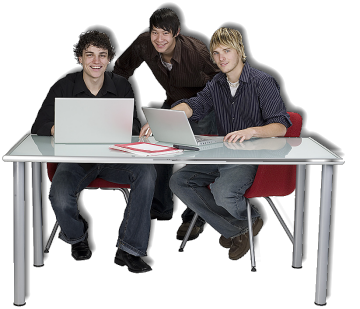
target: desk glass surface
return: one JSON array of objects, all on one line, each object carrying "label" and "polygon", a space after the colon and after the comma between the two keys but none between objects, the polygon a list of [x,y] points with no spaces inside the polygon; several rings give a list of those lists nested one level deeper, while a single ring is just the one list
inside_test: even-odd
[{"label": "desk glass surface", "polygon": [[[200,151],[184,151],[183,153],[148,157],[125,153],[120,151],[109,149],[112,144],[54,144],[53,137],[47,136],[40,136],[28,134],[17,143],[3,158],[4,161],[17,162],[66,162],[89,163],[174,163],[197,164],[232,164],[236,163],[257,164],[344,164],[344,160],[311,138],[263,138],[253,139],[239,143],[219,143],[202,146],[199,146]],[[139,141],[138,137],[133,137],[132,142]],[[158,143],[153,138],[149,138],[150,142]],[[172,146],[171,144],[159,143],[163,145]]]}]

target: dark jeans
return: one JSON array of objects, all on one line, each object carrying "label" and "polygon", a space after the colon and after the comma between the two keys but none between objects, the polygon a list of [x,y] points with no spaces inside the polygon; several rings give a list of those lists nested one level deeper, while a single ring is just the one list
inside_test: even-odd
[{"label": "dark jeans", "polygon": [[[199,215],[215,229],[226,238],[237,236],[246,231],[248,227],[247,220],[247,213],[246,200],[243,195],[253,182],[258,166],[256,165],[230,165],[188,165],[178,171],[171,177],[170,184],[170,188],[179,198],[183,203],[193,210]],[[258,217],[259,214],[255,208],[252,208],[252,218]],[[211,190],[208,189],[209,184]]]},{"label": "dark jeans", "polygon": [[[170,177],[172,177],[173,165],[169,164],[164,165],[156,164],[155,168],[157,172],[157,178],[156,180],[154,196],[151,208],[151,213],[160,217],[171,217],[173,212],[173,194],[169,186]],[[195,135],[209,134],[213,135],[217,135],[217,130],[214,109],[208,115],[198,122],[189,121],[193,131]],[[194,213],[191,209],[187,208],[182,215],[183,222],[190,222],[194,214]],[[200,226],[204,225],[205,221],[199,216],[196,225]],[[171,107],[165,103],[162,107],[163,108],[167,109]]]},{"label": "dark jeans", "polygon": [[118,239],[116,246],[129,253],[136,256],[146,256],[148,244],[151,223],[150,214],[151,201],[153,197],[154,187],[156,176],[156,172],[153,165],[139,164],[96,164],[90,169],[86,171],[77,163],[59,163],[52,181],[49,197],[58,222],[61,228],[60,238],[70,244],[74,244],[84,240],[87,235],[87,223],[81,216],[78,209],[77,200],[77,195],[96,178],[101,178],[111,182],[122,184],[130,184],[130,193],[129,200],[124,213],[124,217],[119,229]]}]

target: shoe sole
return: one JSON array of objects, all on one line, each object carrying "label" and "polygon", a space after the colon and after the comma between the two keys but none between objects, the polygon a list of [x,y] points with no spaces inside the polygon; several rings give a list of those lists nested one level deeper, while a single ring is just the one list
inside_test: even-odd
[{"label": "shoe sole", "polygon": [[89,253],[91,254],[87,257],[83,257],[77,258],[72,254],[72,257],[77,261],[81,261],[90,259],[92,255],[92,252]]},{"label": "shoe sole", "polygon": [[[257,221],[257,223],[253,228],[253,236],[256,236],[259,232],[261,229],[263,225],[263,220],[261,219]],[[242,254],[236,256],[230,257],[229,255],[229,259],[233,260],[237,260],[244,256],[250,249],[250,241],[248,237],[248,241],[246,249]]]},{"label": "shoe sole", "polygon": [[129,271],[133,273],[142,273],[147,272],[152,270],[153,269],[149,269],[141,271],[130,269],[126,263],[122,260],[116,257],[115,257],[114,261],[115,263],[116,264],[120,266],[127,266]]}]

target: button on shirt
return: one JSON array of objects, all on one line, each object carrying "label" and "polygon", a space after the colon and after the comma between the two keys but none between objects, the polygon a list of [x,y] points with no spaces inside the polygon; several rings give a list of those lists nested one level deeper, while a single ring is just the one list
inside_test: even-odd
[{"label": "button on shirt", "polygon": [[162,64],[160,55],[156,50],[151,42],[150,33],[147,32],[140,35],[117,60],[113,72],[127,78],[133,75],[135,69],[141,65],[145,61],[151,70],[155,77],[165,90],[167,98],[166,103],[169,109],[171,104],[182,98],[190,98],[194,96],[203,89],[207,82],[213,78],[219,71],[216,65],[211,61],[209,52],[205,44],[194,38],[179,34],[176,38],[176,43],[173,56],[171,60],[172,69],[169,72],[166,67]]},{"label": "button on shirt", "polygon": [[221,137],[229,133],[251,127],[264,126],[273,123],[278,123],[282,124],[287,128],[292,125],[289,116],[286,111],[285,105],[280,95],[280,88],[275,79],[266,73],[251,67],[246,61],[239,79],[239,86],[234,96],[232,97],[229,85],[226,78],[226,74],[220,72],[210,81],[206,84],[205,88],[194,97],[189,99],[183,99],[176,102],[171,106],[173,107],[183,102],[187,103],[193,110],[193,114],[190,120],[197,121],[201,120],[208,112],[213,107],[215,111],[218,133]]}]

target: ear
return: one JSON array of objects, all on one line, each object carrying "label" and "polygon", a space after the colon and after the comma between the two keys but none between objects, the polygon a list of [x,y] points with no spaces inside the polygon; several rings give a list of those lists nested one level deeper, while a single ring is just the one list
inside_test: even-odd
[{"label": "ear", "polygon": [[181,31],[180,26],[177,32],[176,35],[173,36],[176,37],[180,34],[180,29]]},{"label": "ear", "polygon": [[78,57],[78,60],[81,65],[82,65],[82,57]]}]

